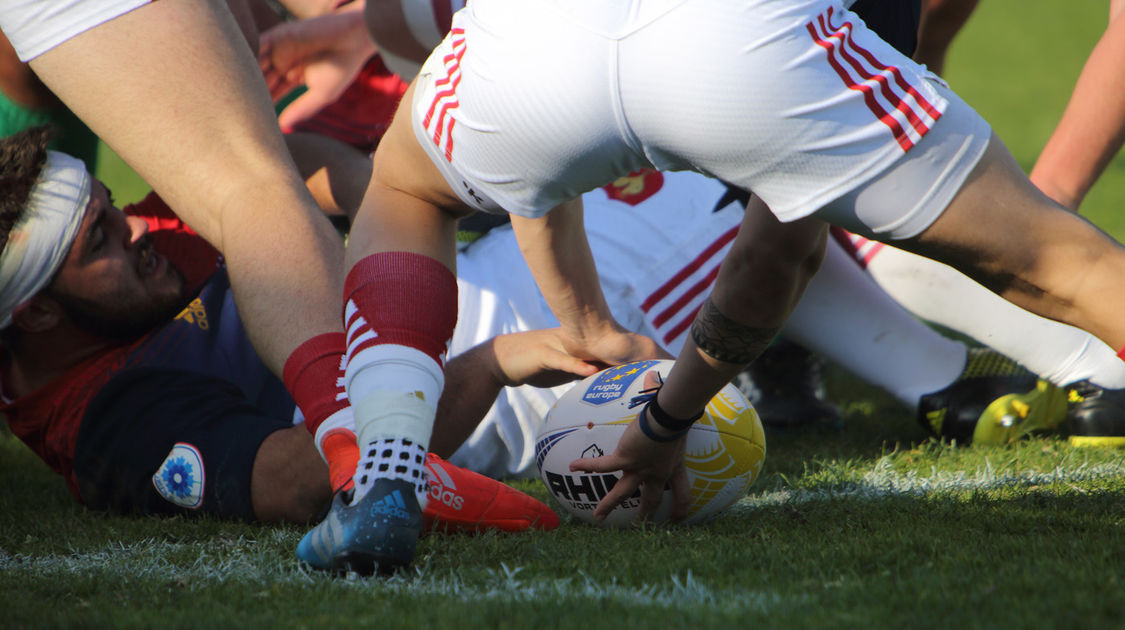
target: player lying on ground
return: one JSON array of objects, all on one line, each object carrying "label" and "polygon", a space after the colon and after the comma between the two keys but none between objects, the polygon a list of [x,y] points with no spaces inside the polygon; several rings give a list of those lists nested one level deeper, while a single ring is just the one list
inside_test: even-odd
[{"label": "player lying on ground", "polygon": [[[315,336],[341,331],[337,309],[329,306],[341,286],[340,245],[329,223],[323,219],[288,159],[265,88],[238,22],[224,2],[126,0],[112,3],[33,2],[10,2],[0,14],[0,26],[19,55],[49,88],[191,222],[195,229],[225,255],[247,325],[261,354],[277,375],[298,348]],[[245,9],[243,0],[231,0],[236,8]],[[289,300],[296,290],[305,299]]]},{"label": "player lying on ground", "polygon": [[[21,0],[6,3],[0,15],[0,27],[18,53],[51,90],[189,220],[196,231],[222,252],[247,330],[258,353],[305,412],[306,426],[311,432],[328,417],[351,414],[351,406],[335,392],[345,345],[338,302],[343,282],[342,245],[330,223],[324,219],[288,157],[264,82],[246,41],[248,16],[246,0],[229,0],[230,8],[218,0],[127,0],[105,3],[72,2],[68,0]],[[415,467],[418,493],[423,493],[424,452]],[[14,304],[32,297],[27,293],[14,297]]]},{"label": "player lying on ground", "polygon": [[[518,214],[517,235],[574,353],[612,363],[647,351],[608,314],[582,234],[578,195],[641,168],[702,171],[756,194],[711,295],[661,392],[611,456],[574,464],[585,471],[624,470],[624,478],[598,510],[603,514],[640,486],[650,509],[668,482],[682,490],[678,455],[683,431],[714,392],[754,358],[782,325],[823,256],[827,222],[948,262],[1029,310],[1085,328],[1113,347],[1125,346],[1125,326],[1120,321],[1125,250],[1087,222],[1064,211],[1033,188],[984,121],[935,78],[883,43],[835,1],[749,3],[646,1],[616,5],[481,0],[456,15],[450,35],[428,60],[376,153],[372,180],[351,234],[347,256],[349,334],[364,350],[349,357],[346,373],[366,460],[378,465],[380,454],[429,443],[433,412],[411,395],[441,388],[442,349],[453,328],[453,236],[456,218],[472,208]],[[369,566],[394,566],[409,561],[411,523],[371,523],[366,551],[356,553],[348,540],[315,531]],[[410,473],[389,471],[385,476],[362,475],[356,505],[372,504],[410,479]],[[337,518],[360,520],[362,509],[344,510]],[[397,295],[379,308],[375,295]]]},{"label": "player lying on ground", "polygon": [[[0,179],[3,183],[0,312],[7,322],[1,331],[4,413],[12,431],[62,476],[78,499],[91,507],[129,512],[202,513],[249,520],[306,522],[324,511],[333,488],[350,483],[356,457],[354,435],[318,436],[322,449],[345,449],[352,465],[330,472],[304,426],[294,426],[295,403],[251,346],[231,293],[227,272],[217,252],[179,220],[154,194],[123,213],[113,205],[109,192],[73,157],[45,150],[46,136],[41,128],[0,140]],[[424,514],[439,527],[499,527],[553,526],[558,520],[545,505],[504,485],[452,466],[431,454],[426,464],[433,477],[433,500]],[[510,352],[474,355],[493,362],[465,365],[481,378],[493,373],[507,384],[538,376],[547,369],[593,370],[536,340],[551,340],[549,331],[508,338],[489,347]]]}]

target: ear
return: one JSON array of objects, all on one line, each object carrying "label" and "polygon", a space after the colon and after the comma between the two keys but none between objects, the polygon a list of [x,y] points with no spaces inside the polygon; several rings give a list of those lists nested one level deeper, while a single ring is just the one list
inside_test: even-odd
[{"label": "ear", "polygon": [[62,308],[56,300],[45,295],[40,294],[33,297],[16,308],[13,314],[13,323],[21,329],[30,333],[40,333],[49,331],[59,326],[64,319],[64,313]]}]

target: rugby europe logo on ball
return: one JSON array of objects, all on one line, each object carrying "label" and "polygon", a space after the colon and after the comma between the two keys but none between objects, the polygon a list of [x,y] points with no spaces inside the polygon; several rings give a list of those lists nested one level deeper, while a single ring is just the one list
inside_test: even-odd
[{"label": "rugby europe logo on ball", "polygon": [[[619,473],[593,473],[569,472],[572,460],[612,453],[627,425],[639,414],[640,406],[630,408],[630,402],[644,387],[645,373],[656,370],[662,377],[667,375],[674,362],[667,360],[652,360],[626,364],[607,369],[584,379],[562,396],[551,409],[536,441],[536,460],[540,474],[550,493],[564,510],[580,520],[594,524],[593,510],[620,477]],[[685,462],[690,488],[690,507],[684,525],[706,522],[744,496],[761,471],[766,451],[765,436],[760,420],[752,406],[734,385],[728,384],[709,403],[702,418],[695,423],[687,435]],[[636,521],[641,497],[637,491],[612,512],[602,525],[619,527]],[[652,520],[658,522],[667,521],[671,510],[672,492],[665,487],[664,497]]]}]

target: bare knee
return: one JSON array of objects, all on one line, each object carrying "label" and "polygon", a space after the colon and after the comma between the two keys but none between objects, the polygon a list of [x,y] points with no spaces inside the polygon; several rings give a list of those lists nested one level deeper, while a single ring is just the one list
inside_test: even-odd
[{"label": "bare knee", "polygon": [[302,425],[273,432],[267,437],[259,448],[253,467],[252,480],[252,503],[256,517],[263,522],[285,521],[305,523],[317,517],[330,500],[331,490],[327,467],[316,448],[311,436]]},{"label": "bare knee", "polygon": [[743,324],[761,327],[778,327],[783,324],[803,293],[808,282],[819,268],[824,257],[827,232],[826,224],[812,217],[789,223],[779,223],[760,201],[752,201],[730,252],[724,260],[712,297],[713,302],[723,314]]}]

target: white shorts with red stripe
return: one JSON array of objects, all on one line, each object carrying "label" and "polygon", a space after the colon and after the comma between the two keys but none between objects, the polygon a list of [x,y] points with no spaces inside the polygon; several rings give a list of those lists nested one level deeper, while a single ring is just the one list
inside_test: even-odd
[{"label": "white shorts with red stripe", "polygon": [[[948,127],[953,148],[938,153],[973,165],[988,142],[987,125],[966,106],[957,107],[952,121],[945,121],[951,97],[936,78],[880,40],[837,0],[633,0],[609,3],[599,0],[475,0],[454,16],[451,32],[423,67],[414,95],[413,119],[416,136],[465,203],[481,209],[536,217],[559,203],[640,168],[700,171],[757,193],[783,221],[809,216],[891,168],[920,146],[933,130]],[[890,229],[897,236],[921,229],[903,216],[915,210],[906,206],[891,216],[862,217],[850,229],[868,232]],[[966,173],[938,162],[910,183],[928,206],[935,183],[950,177],[958,188]]]},{"label": "white shorts with red stripe", "polygon": [[[621,325],[657,339],[671,354],[677,354],[687,337],[692,319],[707,296],[741,221],[744,202],[729,194],[725,185],[694,173],[664,173],[648,171],[632,174],[584,195],[587,232],[607,302]],[[497,334],[558,325],[524,262],[510,227],[496,228],[458,256],[459,318],[451,346],[451,357]],[[506,388],[481,425],[452,461],[495,476],[533,473],[534,441],[548,409],[567,387],[552,389]]]},{"label": "white shorts with red stripe", "polygon": [[151,0],[102,0],[95,2],[88,0],[5,0],[0,15],[0,29],[11,43],[21,61],[28,61],[73,37],[149,2]]}]

